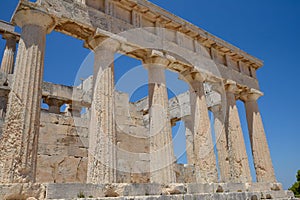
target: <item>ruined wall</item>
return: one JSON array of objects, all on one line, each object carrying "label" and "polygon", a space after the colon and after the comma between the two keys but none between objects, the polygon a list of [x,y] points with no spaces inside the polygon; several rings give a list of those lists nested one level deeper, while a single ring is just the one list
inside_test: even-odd
[{"label": "ruined wall", "polygon": [[[61,183],[70,182],[86,182],[88,137],[88,120],[76,118],[76,126],[72,117],[59,114],[48,113],[47,111],[42,111],[41,114],[40,130],[37,165],[37,181],[42,183],[47,182]],[[82,123],[78,123],[79,120]]]},{"label": "ruined wall", "polygon": [[143,114],[141,111],[137,111],[137,107],[133,104],[129,103],[129,99],[128,94],[122,93],[116,93],[115,97],[116,120],[117,142],[117,165],[118,169],[117,176],[117,182],[140,183],[144,183],[149,182],[150,159],[149,154],[149,148],[148,129],[144,127]]},{"label": "ruined wall", "polygon": [[[37,182],[45,183],[46,182],[60,183],[73,182],[86,182],[88,143],[88,133],[89,119],[86,118],[86,114],[81,117],[73,117],[66,113],[62,113],[58,114],[50,113],[46,110],[42,110],[41,114],[40,131],[38,155],[37,178]],[[142,173],[149,168],[149,157],[147,154],[149,151],[149,141],[147,138],[148,131],[144,126],[142,112],[139,112],[134,104],[129,103],[128,94],[116,92],[116,99],[115,103],[116,107],[117,151],[117,166],[119,170],[117,174],[117,182],[142,183],[149,182],[149,173]]]},{"label": "ruined wall", "polygon": [[[37,170],[37,182],[46,183],[73,183],[77,182],[82,183],[86,183],[88,147],[88,133],[89,119],[84,115],[81,117],[73,117],[66,113],[62,113],[58,114],[50,113],[46,110],[42,110],[41,115]],[[150,179],[148,171],[150,166],[148,130],[145,126],[145,122],[143,114],[135,104],[129,102],[128,94],[117,92],[115,98],[117,142],[116,146],[117,150],[117,182],[124,183],[147,183]],[[177,182],[194,182],[195,177],[193,167],[189,165],[175,164],[174,162]]]},{"label": "ruined wall", "polygon": [[[89,113],[82,114],[81,117],[72,116],[68,111],[57,114],[48,112],[48,110],[42,109],[41,115],[38,153],[37,164],[37,172],[36,181],[42,183],[85,183],[87,171]],[[117,182],[124,183],[144,183],[149,182],[149,143],[148,116],[147,112],[148,102],[147,98],[142,100],[142,102],[130,103],[128,94],[119,92],[115,92],[115,97],[117,144],[117,165],[118,169],[117,176]],[[90,104],[91,94],[91,87],[92,77],[89,77],[84,83],[76,88],[76,94],[80,94],[73,96],[72,87],[43,82],[43,99],[51,98],[55,100],[67,103],[72,102],[71,98],[77,98],[76,102],[80,102],[80,98],[84,100],[84,107]],[[0,129],[4,119],[6,105],[12,77],[7,77],[2,73],[0,73],[0,86],[1,106]],[[193,169],[190,165],[179,165],[174,163],[177,182],[194,182]],[[183,113],[179,111],[179,105],[188,103],[187,94],[181,94],[178,98],[174,98],[169,101],[169,108],[172,112],[173,118],[179,118],[189,113]],[[180,101],[182,95],[186,101]]]}]

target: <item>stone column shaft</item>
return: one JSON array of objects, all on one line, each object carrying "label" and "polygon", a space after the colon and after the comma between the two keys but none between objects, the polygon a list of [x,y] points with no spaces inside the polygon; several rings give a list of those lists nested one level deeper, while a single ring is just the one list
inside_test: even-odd
[{"label": "stone column shaft", "polygon": [[191,114],[193,126],[194,146],[194,161],[197,174],[198,173],[196,178],[198,183],[206,183],[217,182],[218,180],[216,161],[212,139],[211,129],[210,124],[210,119],[209,119],[203,82],[205,80],[201,78],[189,81],[190,85],[190,94]]},{"label": "stone column shaft", "polygon": [[0,140],[1,140],[3,128],[4,123],[5,119],[6,111],[7,111],[7,107],[8,97],[9,91],[5,90],[2,90],[0,93]]},{"label": "stone column shaft", "polygon": [[226,131],[225,130],[225,115],[226,115],[225,111],[220,104],[215,106],[211,108],[214,116],[214,129],[216,140],[216,146],[218,154],[218,161],[220,173],[220,181],[223,182],[229,182],[230,180],[230,167],[229,163],[228,146],[228,136]]},{"label": "stone column shaft", "polygon": [[19,44],[19,49],[16,60],[16,69],[13,84],[9,96],[8,105],[2,140],[0,142],[0,182],[35,182],[35,177],[39,129],[40,105],[42,92],[41,87],[43,75],[44,55],[45,41],[47,30],[54,23],[52,18],[37,11],[27,10],[21,10],[15,14],[14,19],[18,25],[22,28],[21,38]]},{"label": "stone column shaft", "polygon": [[186,149],[187,161],[189,165],[194,165],[195,158],[193,157],[195,156],[194,149],[194,141],[193,130],[194,126],[191,120],[191,117],[185,117],[183,120],[185,124],[185,128],[186,144]]},{"label": "stone column shaft", "polygon": [[172,139],[172,135],[171,124],[168,109],[168,97],[165,76],[165,68],[169,62],[165,60],[155,57],[145,60],[145,66],[148,70],[149,86],[149,118],[150,122],[149,126],[150,136],[150,181],[158,183],[165,184],[176,182],[176,179],[173,167],[174,157],[174,153]]},{"label": "stone column shaft", "polygon": [[6,44],[5,48],[1,65],[1,70],[6,73],[8,74],[12,74],[13,73],[14,59],[15,52],[16,48],[16,38],[14,35],[10,34],[5,34],[4,33],[3,38],[6,39]]},{"label": "stone column shaft", "polygon": [[248,158],[242,130],[238,110],[236,104],[236,99],[234,93],[236,89],[236,84],[226,84],[226,89],[227,107],[226,112],[225,129],[227,133],[228,141],[228,147],[229,161],[231,169],[231,182],[241,182],[243,183],[252,181],[248,160]]},{"label": "stone column shaft", "polygon": [[258,108],[257,99],[263,94],[258,92],[256,93],[248,94],[243,97],[245,104],[246,113],[249,133],[252,150],[253,157],[255,170],[256,170],[256,174],[257,182],[276,182],[276,180],[272,162],[268,145],[267,140],[265,133],[261,116]]},{"label": "stone column shaft", "polygon": [[114,55],[117,50],[116,44],[104,42],[108,44],[101,44],[101,38],[94,41],[94,51],[95,55],[94,72],[94,80],[93,99],[91,113],[89,148],[88,169],[87,182],[96,184],[105,183],[112,183],[116,182],[116,133],[115,128],[114,105],[114,69],[113,65],[114,61]]}]

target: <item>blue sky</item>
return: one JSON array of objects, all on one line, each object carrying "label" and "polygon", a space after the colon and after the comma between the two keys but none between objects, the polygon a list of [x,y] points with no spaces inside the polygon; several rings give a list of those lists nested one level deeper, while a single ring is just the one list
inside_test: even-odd
[{"label": "blue sky", "polygon": [[[295,180],[296,171],[300,168],[299,146],[300,142],[299,118],[300,108],[300,100],[299,83],[300,67],[299,63],[300,55],[300,0],[254,0],[250,1],[232,0],[212,0],[208,1],[194,0],[178,0],[174,1],[152,0],[152,2],[168,10],[249,53],[263,60],[265,65],[257,72],[261,88],[265,95],[259,100],[259,104],[263,119],[272,157],[276,175],[279,182],[283,183],[285,189],[290,187]],[[81,41],[54,32],[47,36],[44,80],[68,85],[72,85],[81,64],[90,52],[88,49],[83,49]],[[0,19],[9,21],[17,2],[16,0],[1,0],[0,9]],[[122,58],[117,61],[116,68],[116,77],[120,78],[123,73],[139,63],[128,59],[124,59],[127,63],[121,62]],[[249,142],[243,104],[238,102],[239,109],[246,142],[249,154]],[[0,53],[2,53],[5,44],[4,40],[0,40]],[[91,59],[87,59],[86,64],[92,67]],[[136,92],[137,98],[142,96],[143,92]],[[251,168],[253,174],[253,164]],[[249,155],[251,163],[251,155]]]}]

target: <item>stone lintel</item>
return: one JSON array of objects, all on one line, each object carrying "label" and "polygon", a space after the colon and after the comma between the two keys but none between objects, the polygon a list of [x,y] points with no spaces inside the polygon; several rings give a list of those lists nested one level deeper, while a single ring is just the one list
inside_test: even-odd
[{"label": "stone lintel", "polygon": [[15,26],[5,21],[0,20],[0,34],[1,34],[3,39],[7,40],[11,38],[11,39],[15,39],[16,41],[17,42],[18,42],[20,38],[20,34],[15,32]]},{"label": "stone lintel", "polygon": [[[250,55],[236,47],[213,35],[177,17],[155,5],[149,2],[140,1],[136,2],[126,1],[122,0],[122,7],[132,10],[134,9],[139,11],[143,16],[147,16],[151,20],[156,21],[160,20],[165,21],[170,24],[177,30],[188,36],[192,36],[192,38],[197,40],[200,43],[204,43],[201,41],[206,41],[209,48],[212,44],[219,49],[218,50],[231,56],[233,55],[237,55],[244,58],[244,60],[248,60],[255,68],[259,68],[263,65],[262,61]],[[69,2],[67,2],[57,5],[54,2],[54,5],[50,4],[37,5],[26,1],[22,2],[19,6],[19,9],[30,7],[46,11],[56,16],[59,21],[64,11],[64,6],[68,6]],[[67,23],[71,22],[83,25],[91,30],[93,29],[91,22],[88,20],[84,21],[80,21],[76,20],[73,16],[65,16],[64,21],[68,20]],[[113,11],[108,13],[100,12],[99,11],[99,15],[105,15],[110,18],[116,19],[114,10],[117,8],[109,8]],[[90,6],[82,4],[79,8],[75,8],[77,12],[80,8],[81,16],[85,14]],[[126,27],[133,26],[132,24],[127,22],[123,19],[118,19],[118,21],[122,21]],[[69,30],[62,27],[61,26],[59,30],[72,35]],[[75,36],[82,38],[81,32]],[[145,7],[142,9],[136,9],[141,7]],[[43,0],[48,1],[53,2],[49,0]],[[135,6],[132,5],[134,2]]]},{"label": "stone lintel", "polygon": [[0,33],[11,32],[11,33],[14,32],[15,28],[14,27],[11,23],[1,20],[0,21]]},{"label": "stone lintel", "polygon": [[[54,17],[58,23],[54,30],[56,30],[63,33],[80,39],[85,40],[92,34],[96,32],[97,27],[102,29],[111,34],[117,34],[119,31],[111,31],[115,28],[118,30],[121,26],[123,30],[127,30],[131,29],[133,25],[120,19],[114,17],[101,12],[89,13],[93,16],[103,18],[104,21],[100,23],[101,20],[96,21],[86,17],[88,14],[89,6],[83,5],[77,6],[65,1],[59,2],[55,0],[44,0],[45,4],[40,5],[31,3],[26,1],[20,3],[18,10],[29,8],[35,9],[45,13],[48,13]],[[210,43],[221,44],[217,47],[221,51],[226,51],[230,56],[235,55],[239,55],[239,48],[237,51],[233,50],[231,51],[230,45],[224,41],[216,42],[215,39],[208,34],[206,39],[204,38],[205,31],[197,31],[197,26],[188,32],[182,34],[190,35],[198,35],[191,38],[201,45],[203,45],[200,39],[215,41]],[[257,81],[252,79],[246,75],[240,74],[235,74],[235,76],[231,76],[230,74],[223,73],[224,78],[232,78],[236,81],[241,84],[251,84],[251,88],[258,88]],[[132,38],[125,38],[129,40],[126,42],[137,49],[143,48],[143,46],[139,46],[139,42],[137,42],[131,39]],[[77,13],[76,18],[70,14],[65,15],[65,11],[67,8],[71,8]],[[262,65],[257,62],[253,60],[252,64],[256,68]],[[185,48],[186,52],[193,53],[193,50]],[[158,18],[163,18],[170,19],[163,14]],[[128,2],[122,0],[122,4],[126,6]],[[177,20],[172,20],[168,20],[173,23],[177,23]],[[225,66],[219,66],[220,70],[225,69]],[[100,33],[104,36],[108,36],[110,34],[104,34]],[[146,5],[152,8],[152,4]],[[148,11],[147,13],[141,13],[144,14],[148,16]],[[72,24],[73,29],[68,25]],[[81,31],[71,31],[77,29]],[[143,57],[138,57],[139,60]],[[64,18],[60,17],[64,15]],[[187,62],[185,65],[189,65]],[[140,5],[141,2],[137,3]],[[48,6],[53,4],[53,6]],[[129,55],[134,55],[130,53]],[[112,24],[109,23],[112,21]],[[224,45],[228,44],[229,46]]]}]

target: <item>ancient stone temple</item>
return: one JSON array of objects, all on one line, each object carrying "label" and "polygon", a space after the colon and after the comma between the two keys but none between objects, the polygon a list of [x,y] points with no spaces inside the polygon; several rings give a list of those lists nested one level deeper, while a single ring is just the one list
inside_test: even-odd
[{"label": "ancient stone temple", "polygon": [[[110,197],[114,199],[262,199],[292,199],[294,194],[281,188],[281,184],[276,181],[261,115],[256,101],[262,96],[255,72],[263,65],[261,61],[224,41],[145,0],[39,0],[34,2],[23,0],[18,5],[10,23],[0,21],[0,34],[7,41],[1,64],[0,85],[0,122],[1,127],[0,140],[0,199],[74,199],[78,198],[103,199]],[[67,86],[43,82],[46,34],[56,31],[84,41],[84,46],[94,53],[94,74],[77,86]],[[129,95],[115,90],[114,73],[114,56],[116,52],[142,61],[143,65],[148,72],[148,97],[133,103],[129,101]],[[179,120],[184,121],[186,132],[186,152],[188,164],[176,164],[172,139],[172,126]],[[248,157],[236,101],[244,102],[254,164],[256,175],[256,181],[251,177]],[[169,99],[167,90],[165,70],[176,72],[190,87],[189,91]],[[15,25],[21,28],[21,34],[15,33]],[[41,108],[41,101],[48,105],[49,109]],[[61,105],[68,105],[63,113],[60,109]],[[209,112],[213,113],[213,127],[209,116]],[[81,112],[84,107],[86,112]]]}]

